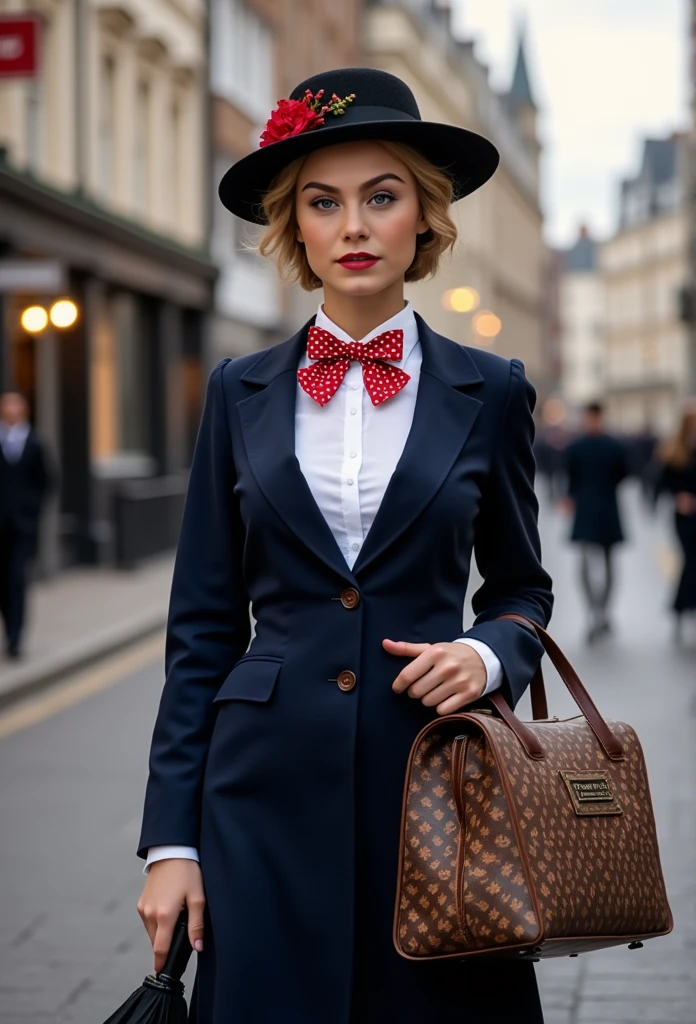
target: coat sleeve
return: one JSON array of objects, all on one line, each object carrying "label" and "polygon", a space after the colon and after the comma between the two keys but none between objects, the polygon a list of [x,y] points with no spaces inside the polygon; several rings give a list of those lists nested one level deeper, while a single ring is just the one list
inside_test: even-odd
[{"label": "coat sleeve", "polygon": [[504,669],[503,694],[512,705],[516,704],[530,682],[543,653],[542,645],[529,630],[511,621],[493,621],[504,613],[515,612],[545,626],[550,618],[553,600],[550,577],[542,567],[538,522],[538,504],[534,489],[535,464],[532,449],[534,437],[533,411],[536,398],[533,387],[525,378],[523,364],[512,359],[508,395],[497,446],[475,525],[474,554],[484,583],[473,596],[472,603],[476,617],[473,627],[463,634],[486,643],[498,657]]},{"label": "coat sleeve", "polygon": [[165,656],[165,679],[152,740],[142,829],[137,855],[146,857],[149,846],[168,845],[198,847],[202,780],[214,719],[212,702],[221,684],[247,648],[251,633],[248,597],[242,579],[243,526],[233,490],[236,478],[223,386],[226,359],[213,370],[209,380],[202,419],[193,458],[173,576],[168,615]]}]

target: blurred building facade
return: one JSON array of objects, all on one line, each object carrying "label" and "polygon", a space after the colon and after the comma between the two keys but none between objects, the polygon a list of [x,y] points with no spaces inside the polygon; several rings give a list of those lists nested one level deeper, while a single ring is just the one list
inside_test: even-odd
[{"label": "blurred building facade", "polygon": [[613,427],[628,432],[649,430],[661,435],[673,429],[678,410],[689,389],[689,341],[687,328],[680,318],[679,298],[688,275],[688,234],[685,189],[685,139],[680,134],[664,138],[645,140],[639,174],[621,184],[618,232],[600,247],[599,260],[605,291],[606,400]]},{"label": "blurred building facade", "polygon": [[559,253],[560,271],[558,304],[560,328],[561,364],[561,395],[568,405],[575,408],[602,398],[605,390],[604,305],[604,285],[598,264],[597,244],[584,225],[574,245],[564,252]]},{"label": "blurred building facade", "polygon": [[[546,251],[542,270],[543,280],[542,292],[543,302],[543,348],[545,395],[552,396],[556,400],[553,404],[559,409],[558,402],[562,402],[562,328],[560,307],[563,252],[549,245]],[[539,411],[542,416],[544,408],[542,404]]]},{"label": "blurred building facade", "polygon": [[[542,236],[543,219],[539,198],[539,165],[541,148],[537,130],[537,109],[530,83],[523,36],[519,42],[510,89],[502,95],[491,88],[486,67],[477,59],[472,41],[457,41],[452,34],[450,4],[428,0],[373,0],[367,5],[365,25],[366,60],[370,64],[400,76],[412,88],[424,119],[457,124],[489,137],[501,152],[501,164],[490,183],[453,206],[453,214],[459,229],[459,240],[452,258],[443,262],[435,279],[407,286],[407,292],[421,314],[435,330],[464,344],[485,346],[505,357],[519,356],[542,395],[549,391],[549,366],[544,357],[542,273],[547,252]],[[447,296],[456,288],[472,289],[478,297],[478,305],[457,313]],[[462,301],[455,304],[468,307],[466,292]]]},{"label": "blurred building facade", "polygon": [[0,384],[25,391],[57,463],[61,480],[60,497],[44,547],[44,566],[49,571],[74,562],[131,561],[175,542],[188,463],[199,416],[206,317],[211,306],[216,271],[207,254],[209,167],[207,135],[207,10],[203,0],[33,0],[29,3],[0,1],[0,13],[27,8],[41,16],[42,63],[38,77],[0,83],[0,254],[6,259],[49,259],[62,266],[66,292],[80,312],[73,328],[31,335],[20,328],[21,309],[31,302],[46,303],[51,297],[24,292],[4,294],[0,338]]},{"label": "blurred building facade", "polygon": [[[260,232],[229,213],[217,199],[217,185],[230,165],[258,146],[259,137],[279,97],[286,97],[300,81],[327,68],[362,65],[362,0],[344,0],[339,4],[326,0],[211,0],[211,56],[210,75],[212,134],[212,253],[220,269],[215,295],[215,314],[211,325],[210,361],[268,346],[294,333],[304,312],[301,300],[297,303],[297,290],[281,287],[274,264],[248,249]],[[307,316],[315,311],[317,300],[312,298]]]}]

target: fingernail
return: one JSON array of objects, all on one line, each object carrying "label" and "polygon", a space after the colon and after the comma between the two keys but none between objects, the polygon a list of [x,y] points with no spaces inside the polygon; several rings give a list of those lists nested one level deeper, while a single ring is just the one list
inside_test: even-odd
[{"label": "fingernail", "polygon": [[202,940],[198,939],[199,940],[196,940],[194,945],[197,952],[202,952],[203,948],[203,944]]}]

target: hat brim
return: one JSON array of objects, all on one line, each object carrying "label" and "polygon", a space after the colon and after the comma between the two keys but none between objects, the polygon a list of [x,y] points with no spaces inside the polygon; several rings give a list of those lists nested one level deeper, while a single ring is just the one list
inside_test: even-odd
[{"label": "hat brim", "polygon": [[415,148],[453,180],[453,202],[472,193],[490,179],[499,164],[499,152],[488,139],[466,129],[441,123],[407,119],[332,125],[298,134],[254,151],[236,162],[224,175],[219,186],[219,196],[224,206],[238,217],[256,224],[266,224],[261,204],[275,176],[293,160],[321,148],[344,142],[366,140],[402,142]]}]

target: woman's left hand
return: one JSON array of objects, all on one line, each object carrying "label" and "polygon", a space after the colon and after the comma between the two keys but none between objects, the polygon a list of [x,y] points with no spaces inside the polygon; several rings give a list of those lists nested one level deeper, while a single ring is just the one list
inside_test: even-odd
[{"label": "woman's left hand", "polygon": [[392,684],[392,689],[397,693],[407,692],[410,697],[420,699],[425,706],[434,707],[440,715],[453,713],[480,697],[485,689],[487,681],[487,672],[484,662],[475,650],[465,643],[445,642],[432,644],[422,643],[418,644],[384,639],[383,646],[388,653],[398,656],[413,657],[413,661],[401,671]]}]

